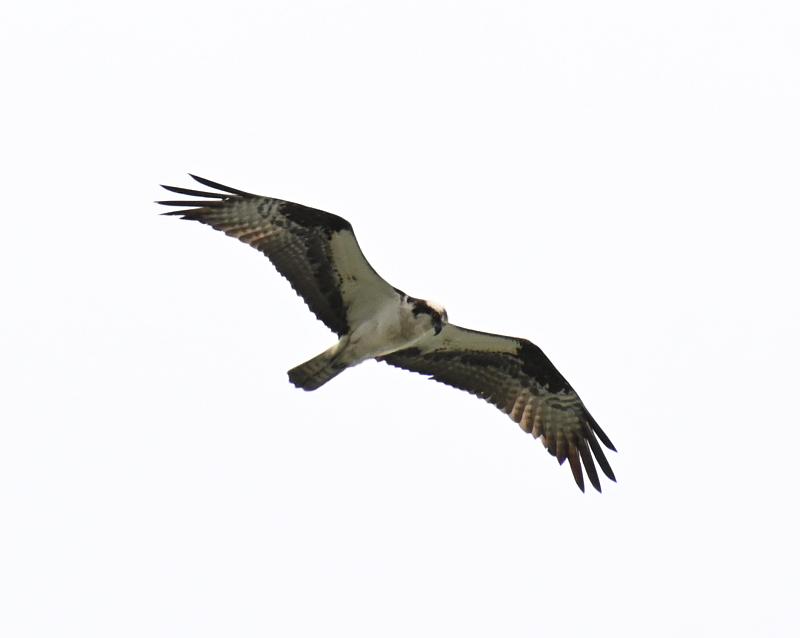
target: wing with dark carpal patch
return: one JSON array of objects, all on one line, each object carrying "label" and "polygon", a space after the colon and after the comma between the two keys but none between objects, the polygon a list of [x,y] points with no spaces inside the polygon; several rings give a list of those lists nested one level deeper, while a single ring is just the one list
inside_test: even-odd
[{"label": "wing with dark carpal patch", "polygon": [[182,209],[165,213],[207,224],[254,247],[266,255],[319,319],[340,336],[347,333],[352,320],[368,313],[373,304],[398,293],[371,268],[361,251],[349,222],[336,215],[283,200],[255,195],[191,175],[196,181],[219,192],[164,186],[168,190],[192,199],[159,201],[162,205],[178,207]]},{"label": "wing with dark carpal patch", "polygon": [[577,394],[540,349],[527,340],[469,330],[448,323],[439,335],[430,338],[415,347],[402,350],[380,358],[391,365],[426,375],[438,381],[471,393],[493,404],[508,415],[525,431],[542,440],[545,447],[561,463],[568,460],[575,481],[582,491],[584,487],[583,471],[587,474],[592,485],[601,492],[601,486],[594,460],[609,479],[616,480],[598,439],[609,449],[616,451],[612,443],[590,414]]}]

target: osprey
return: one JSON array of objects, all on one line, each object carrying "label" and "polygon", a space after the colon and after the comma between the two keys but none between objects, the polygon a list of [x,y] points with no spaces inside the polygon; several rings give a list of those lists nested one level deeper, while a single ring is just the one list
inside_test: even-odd
[{"label": "osprey", "polygon": [[249,244],[266,255],[313,312],[340,339],[333,347],[287,372],[293,385],[308,391],[317,389],[346,369],[371,358],[420,374],[477,396],[495,405],[535,438],[540,438],[546,449],[562,464],[568,460],[576,484],[584,491],[583,469],[598,492],[601,487],[594,459],[608,478],[616,480],[598,439],[610,450],[617,451],[570,385],[539,348],[528,340],[467,329],[448,322],[446,310],[437,304],[410,296],[385,282],[364,258],[350,223],[337,215],[283,200],[255,195],[191,175],[194,180],[218,192],[166,186],[166,190],[198,199],[161,201],[157,203],[183,209],[163,213],[201,222]]}]

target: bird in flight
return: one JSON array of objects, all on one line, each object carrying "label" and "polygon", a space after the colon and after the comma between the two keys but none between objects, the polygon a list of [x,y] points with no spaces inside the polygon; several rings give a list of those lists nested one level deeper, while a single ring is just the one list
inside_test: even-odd
[{"label": "bird in flight", "polygon": [[539,348],[528,340],[467,329],[448,322],[447,312],[438,304],[410,296],[383,280],[364,258],[350,223],[337,215],[283,200],[255,195],[192,175],[193,179],[213,191],[163,186],[167,190],[193,199],[159,201],[163,205],[181,208],[163,213],[206,224],[254,247],[265,254],[306,303],[315,316],[340,337],[337,344],[288,372],[290,382],[306,391],[315,390],[346,369],[372,358],[425,376],[470,393],[495,405],[528,433],[541,440],[545,448],[562,464],[567,459],[576,483],[584,491],[583,470],[596,490],[602,490],[594,459],[609,479],[616,479],[599,441],[612,450],[617,451],[571,386]]}]

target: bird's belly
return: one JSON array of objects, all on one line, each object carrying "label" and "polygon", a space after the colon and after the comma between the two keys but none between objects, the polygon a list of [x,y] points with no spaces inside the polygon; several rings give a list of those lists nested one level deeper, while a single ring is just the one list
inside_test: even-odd
[{"label": "bird's belly", "polygon": [[344,357],[353,364],[372,358],[379,357],[413,345],[433,330],[429,326],[428,328],[421,322],[412,320],[407,322],[395,317],[388,320],[376,320],[368,322],[354,331],[350,337],[343,353]]}]

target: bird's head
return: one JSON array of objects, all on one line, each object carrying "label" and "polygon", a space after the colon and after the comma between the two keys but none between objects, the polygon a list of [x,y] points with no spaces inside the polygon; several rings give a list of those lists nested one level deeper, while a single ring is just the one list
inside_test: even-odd
[{"label": "bird's head", "polygon": [[437,303],[429,301],[417,299],[412,299],[414,316],[418,316],[424,314],[430,316],[432,325],[434,330],[434,334],[438,335],[446,324],[448,320],[446,310]]}]

